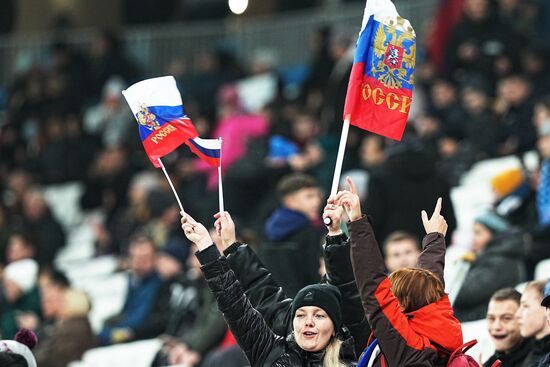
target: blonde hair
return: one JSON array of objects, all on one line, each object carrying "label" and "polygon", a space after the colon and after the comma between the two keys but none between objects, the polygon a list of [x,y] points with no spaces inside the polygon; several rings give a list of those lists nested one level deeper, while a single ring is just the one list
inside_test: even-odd
[{"label": "blonde hair", "polygon": [[329,343],[325,349],[325,354],[324,354],[322,366],[325,367],[345,367],[346,365],[340,361],[340,352],[341,346],[343,342],[337,338],[335,336],[330,343]]},{"label": "blonde hair", "polygon": [[428,270],[419,268],[402,268],[391,273],[389,277],[392,290],[400,305],[405,313],[415,311],[427,305],[437,301],[445,295],[443,283],[435,274]]}]

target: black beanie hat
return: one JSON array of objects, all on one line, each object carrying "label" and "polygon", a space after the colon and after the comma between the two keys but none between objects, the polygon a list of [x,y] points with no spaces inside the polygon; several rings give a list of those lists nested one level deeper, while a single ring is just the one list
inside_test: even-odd
[{"label": "black beanie hat", "polygon": [[302,288],[297,294],[292,303],[292,318],[294,318],[296,312],[300,307],[309,306],[315,306],[321,308],[328,314],[332,321],[336,332],[339,332],[342,328],[341,301],[341,294],[337,287],[327,284],[314,284]]}]

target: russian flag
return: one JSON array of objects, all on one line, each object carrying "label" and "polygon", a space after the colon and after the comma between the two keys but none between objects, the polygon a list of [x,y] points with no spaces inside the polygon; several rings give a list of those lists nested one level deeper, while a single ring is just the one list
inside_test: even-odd
[{"label": "russian flag", "polygon": [[412,101],[412,94],[414,82],[414,71],[416,51],[416,38],[415,33],[408,20],[400,17],[392,1],[388,0],[367,0],[363,19],[362,28],[357,42],[355,58],[350,77],[344,110],[344,119],[348,118],[351,124],[358,127],[399,141],[403,134]]},{"label": "russian flag", "polygon": [[220,166],[221,148],[221,140],[215,139],[200,139],[190,118],[186,115],[180,94],[174,76],[166,76],[140,81],[122,92],[130,107],[138,123],[140,136],[146,153],[156,169],[160,167],[159,159],[173,151],[184,142],[196,154],[202,159],[213,166]]},{"label": "russian flag", "polygon": [[186,143],[193,153],[195,153],[197,156],[210,165],[216,167],[221,167],[221,149],[222,139],[202,139],[197,137],[192,139],[188,139]]}]

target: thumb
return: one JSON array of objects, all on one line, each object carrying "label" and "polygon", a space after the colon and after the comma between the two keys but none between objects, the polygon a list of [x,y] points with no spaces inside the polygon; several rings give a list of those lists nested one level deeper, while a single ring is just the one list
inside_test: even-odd
[{"label": "thumb", "polygon": [[428,218],[427,212],[424,210],[422,210],[421,215],[422,220],[424,225],[429,221]]}]

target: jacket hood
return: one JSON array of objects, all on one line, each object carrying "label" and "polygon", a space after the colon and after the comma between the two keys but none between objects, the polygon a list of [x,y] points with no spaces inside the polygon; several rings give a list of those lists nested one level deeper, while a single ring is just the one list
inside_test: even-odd
[{"label": "jacket hood", "polygon": [[409,313],[410,317],[409,324],[415,332],[428,338],[433,343],[444,348],[451,353],[463,345],[463,337],[460,322],[454,316],[451,305],[447,294],[438,301],[413,312]]},{"label": "jacket hood", "polygon": [[279,241],[296,232],[297,232],[305,226],[309,225],[310,221],[303,213],[283,207],[280,207],[273,213],[267,221],[265,227],[265,233],[268,240],[273,241]]}]

